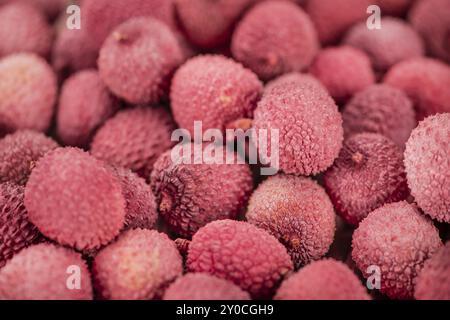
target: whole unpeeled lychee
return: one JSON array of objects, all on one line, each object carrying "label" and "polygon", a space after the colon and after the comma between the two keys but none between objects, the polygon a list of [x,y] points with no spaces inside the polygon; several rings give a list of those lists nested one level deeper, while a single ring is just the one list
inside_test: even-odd
[{"label": "whole unpeeled lychee", "polygon": [[410,137],[406,145],[405,156],[405,165],[408,184],[412,194],[419,207],[432,218],[441,222],[450,223],[450,164],[449,160],[450,150],[450,113],[443,113],[425,118],[412,132]]},{"label": "whole unpeeled lychee", "polygon": [[231,50],[234,58],[252,70],[263,80],[269,80],[285,73],[304,70],[311,63],[318,50],[319,45],[316,31],[308,15],[298,6],[292,2],[271,0],[259,3],[246,14],[239,23],[233,35]]},{"label": "whole unpeeled lychee", "polygon": [[403,201],[385,205],[371,212],[360,224],[353,234],[352,247],[352,258],[361,272],[367,277],[372,276],[374,271],[380,276],[381,292],[393,299],[405,299],[412,298],[417,275],[423,267],[425,261],[435,253],[442,245],[438,232],[431,220],[420,214],[414,206]]},{"label": "whole unpeeled lychee", "polygon": [[187,274],[179,278],[173,283],[169,287],[165,292],[163,299],[166,300],[249,300],[250,298],[249,294],[231,282],[205,273],[187,273]]},{"label": "whole unpeeled lychee", "polygon": [[212,222],[202,228],[194,235],[189,247],[187,262],[188,270],[194,272],[204,272],[233,282],[244,290],[249,292],[252,298],[270,298],[277,286],[286,274],[293,270],[292,262],[285,248],[278,240],[267,232],[249,223],[229,220],[221,220]]},{"label": "whole unpeeled lychee", "polygon": [[[93,298],[90,274],[86,264],[81,255],[68,249],[51,244],[39,244],[27,248],[21,251],[12,258],[0,271],[0,300],[90,300]],[[72,275],[74,280],[70,280]]]},{"label": "whole unpeeled lychee", "polygon": [[181,128],[189,130],[190,134],[194,136],[194,121],[201,121],[203,130],[214,129],[224,130],[233,122],[243,118],[252,118],[254,109],[262,91],[262,84],[254,73],[232,60],[218,55],[206,55],[190,59],[177,71],[173,79],[171,89],[171,107],[175,120]]},{"label": "whole unpeeled lychee", "polygon": [[403,91],[385,84],[381,84],[371,86],[355,94],[353,98],[345,107],[342,114],[344,124],[344,131],[346,138],[357,133],[370,132],[382,134],[389,138],[404,150],[405,144],[416,125],[416,118],[414,109],[411,101]]},{"label": "whole unpeeled lychee", "polygon": [[79,72],[73,75],[64,82],[59,99],[59,103],[57,115],[57,129],[58,135],[64,144],[74,146],[84,147],[88,145],[97,128],[103,124],[114,113],[118,107],[117,102],[109,92],[103,83],[97,71],[93,69]]},{"label": "whole unpeeled lychee", "polygon": [[371,66],[370,59],[363,51],[347,46],[342,46],[338,47],[330,47],[323,50],[317,55],[309,70],[311,74],[315,76],[325,86],[332,97],[339,103],[343,103],[353,96],[357,92],[364,89],[375,82],[375,76]]},{"label": "whole unpeeled lychee", "polygon": [[384,78],[383,82],[404,91],[410,98],[413,102],[417,115],[417,120],[421,120],[426,117],[437,113],[450,112],[450,107],[448,101],[450,101],[450,90],[448,90],[450,82],[450,66],[438,60],[427,58],[414,58],[399,63],[393,66],[387,73]]},{"label": "whole unpeeled lychee", "polygon": [[[287,81],[274,80],[274,84],[269,84],[270,89],[266,90],[255,111],[253,127],[257,133],[267,132],[267,150],[275,150],[279,156],[279,169],[288,174],[307,175],[316,174],[325,170],[331,165],[341,149],[343,137],[342,118],[336,105],[323,86],[314,78],[308,75],[297,74],[295,78]],[[275,138],[278,134],[279,140]]]},{"label": "whole unpeeled lychee", "polygon": [[403,162],[403,157],[401,149],[386,137],[373,133],[360,133],[352,136],[346,140],[338,158],[333,165],[324,175],[324,185],[333,203],[341,217],[348,223],[356,225],[367,216],[370,212],[386,203],[396,202],[405,199],[409,194]]},{"label": "whole unpeeled lychee", "polygon": [[287,278],[281,285],[276,294],[274,299],[281,300],[370,300],[368,293],[356,275],[342,262],[331,259],[324,259],[326,260],[316,261],[306,266],[296,273]]},{"label": "whole unpeeled lychee", "polygon": [[308,263],[313,260],[317,260],[326,254],[334,238],[335,226],[335,216],[332,204],[324,189],[311,179],[285,175],[276,175],[262,182],[251,197],[246,214],[247,221],[273,234],[288,250],[294,263],[297,268]]},{"label": "whole unpeeled lychee", "polygon": [[27,53],[22,53],[8,56],[0,60],[0,134],[7,132],[11,132],[20,129],[33,129],[39,131],[46,131],[50,125],[57,93],[56,76],[48,64],[41,58],[33,54]]},{"label": "whole unpeeled lychee", "polygon": [[125,212],[125,202],[119,182],[104,164],[87,153],[75,148],[60,148],[48,153],[38,161],[29,178],[25,191],[25,205],[31,222],[47,237],[54,240],[63,245],[67,245],[80,250],[86,250],[95,249],[106,244],[118,235],[124,224]]},{"label": "whole unpeeled lychee", "polygon": [[182,63],[184,57],[178,41],[170,28],[160,21],[149,17],[139,17],[128,20],[114,29],[105,41],[99,53],[98,66],[101,77],[109,89],[116,95],[132,104],[157,103],[168,91],[171,77],[176,68]]},{"label": "whole unpeeled lychee", "polygon": [[16,184],[23,185],[27,182],[29,176],[37,161],[48,152],[58,147],[58,145],[55,141],[41,133],[29,130],[21,130],[6,136],[0,140],[0,182],[12,182]]},{"label": "whole unpeeled lychee", "polygon": [[28,52],[47,57],[50,52],[52,44],[53,32],[44,15],[40,10],[29,4],[18,1],[0,7],[0,40],[0,56],[6,56],[15,53],[24,52]]},{"label": "whole unpeeled lychee", "polygon": [[102,299],[134,300],[138,299],[147,300],[161,297],[167,286],[177,277],[182,274],[182,259],[175,245],[166,235],[153,230],[134,229],[126,232],[120,236],[116,242],[106,247],[96,256],[92,266],[93,271],[94,283],[96,290]]},{"label": "whole unpeeled lychee", "polygon": [[[252,175],[249,166],[244,163],[238,163],[238,155],[232,153],[233,163],[227,163],[225,152],[232,152],[225,149],[225,147],[212,145],[200,146],[200,152],[196,153],[196,144],[186,144],[183,149],[183,157],[190,160],[189,162],[179,162],[174,156],[177,146],[162,155],[155,164],[151,177],[151,184],[156,200],[159,212],[171,230],[184,237],[190,237],[201,227],[212,221],[222,219],[235,219],[245,208],[253,187]],[[215,158],[222,161],[214,162]]]},{"label": "whole unpeeled lychee", "polygon": [[15,254],[24,248],[40,240],[40,234],[36,227],[29,222],[26,210],[23,202],[24,192],[24,188],[13,183],[1,183],[0,186],[0,269],[5,265],[6,261],[10,259]]}]

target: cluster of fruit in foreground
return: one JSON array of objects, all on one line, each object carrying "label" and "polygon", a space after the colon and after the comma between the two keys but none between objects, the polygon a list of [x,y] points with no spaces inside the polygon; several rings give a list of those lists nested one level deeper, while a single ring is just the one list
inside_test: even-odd
[{"label": "cluster of fruit in foreground", "polygon": [[[0,299],[433,299],[450,299],[450,42],[450,1],[444,0],[85,0],[81,0],[82,29],[68,29],[65,25],[67,0],[0,0]],[[194,121],[201,121],[203,129],[263,129],[279,131],[279,173],[269,177],[259,174],[268,158],[255,165],[236,161],[249,155],[250,142],[233,155],[235,164],[216,164],[210,160],[197,164],[176,163],[170,154],[175,147],[170,135],[179,127],[194,135]],[[367,30],[367,7],[375,2],[382,10],[381,29]],[[366,279],[371,280],[377,270],[379,288],[368,290]],[[218,154],[222,146],[203,145]],[[79,275],[79,281],[69,282],[69,277]]]}]

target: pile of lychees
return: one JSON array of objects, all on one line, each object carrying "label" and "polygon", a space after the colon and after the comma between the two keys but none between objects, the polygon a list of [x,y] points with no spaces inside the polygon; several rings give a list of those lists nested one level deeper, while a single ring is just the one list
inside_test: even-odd
[{"label": "pile of lychees", "polygon": [[[428,299],[450,300],[450,87],[450,0],[65,0],[0,0],[0,299]],[[201,123],[203,131],[224,133],[231,129],[277,132],[278,140],[270,140],[268,149],[277,151],[276,175],[266,176],[260,170],[274,165],[272,154],[255,164],[247,161],[256,142],[251,139],[231,154],[231,162],[212,161],[237,141],[228,139],[198,144],[195,123]],[[175,161],[173,155],[178,145],[173,133],[181,127],[192,140],[183,146],[201,153],[187,154],[188,162]],[[371,28],[369,18],[368,7],[375,4],[382,10],[378,27]]]}]

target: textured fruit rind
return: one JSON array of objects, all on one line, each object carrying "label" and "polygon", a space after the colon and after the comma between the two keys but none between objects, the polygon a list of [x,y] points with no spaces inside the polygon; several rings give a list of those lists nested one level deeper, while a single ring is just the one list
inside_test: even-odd
[{"label": "textured fruit rind", "polygon": [[450,242],[447,242],[446,245],[436,252],[430,259],[426,261],[424,267],[418,276],[415,291],[415,298],[419,300],[450,300]]},{"label": "textured fruit rind", "polygon": [[232,282],[203,273],[189,273],[179,278],[173,283],[169,287],[165,292],[163,299],[166,300],[250,300],[250,295],[234,284]]},{"label": "textured fruit rind", "polygon": [[356,275],[342,262],[331,259],[324,260],[316,261],[306,266],[296,273],[287,278],[281,285],[276,294],[274,299],[281,300],[371,300],[365,288]]},{"label": "textured fruit rind", "polygon": [[168,285],[176,278],[182,274],[182,259],[175,245],[165,234],[152,230],[135,229],[127,231],[120,236],[116,242],[103,249],[96,257],[93,264],[93,271],[94,283],[96,290],[102,299],[125,300],[133,300],[137,299],[144,300],[160,298]]},{"label": "textured fruit rind", "polygon": [[355,95],[345,107],[342,113],[345,137],[349,137],[353,134],[365,132],[370,132],[382,134],[394,141],[403,150],[412,130],[417,126],[414,108],[411,101],[403,91],[385,84],[377,84],[369,87],[355,94]]},{"label": "textured fruit rind", "polygon": [[356,225],[367,216],[370,212],[386,203],[395,202],[406,199],[409,194],[401,149],[386,137],[373,133],[361,133],[352,136],[346,140],[338,158],[324,176],[324,185],[338,213],[348,223]]},{"label": "textured fruit rind", "polygon": [[[68,249],[51,244],[39,244],[27,248],[21,251],[12,258],[0,271],[0,300],[92,300],[93,296],[90,275],[87,265],[79,253],[74,252]],[[71,275],[79,277],[80,285],[79,289],[75,289],[69,286],[77,284],[70,281]]]},{"label": "textured fruit rind", "polygon": [[11,183],[1,183],[0,186],[0,269],[3,267],[7,260],[24,248],[40,240],[41,237],[39,232],[35,226],[29,222],[26,209],[23,202],[24,192],[24,188]]},{"label": "textured fruit rind", "polygon": [[213,221],[202,228],[194,235],[188,250],[187,267],[190,272],[205,272],[233,282],[244,290],[249,292],[252,298],[270,298],[276,288],[286,274],[293,270],[293,264],[287,251],[277,239],[264,230],[246,222],[227,220]]},{"label": "textured fruit rind", "polygon": [[386,205],[371,212],[360,224],[353,234],[352,247],[352,259],[366,278],[374,274],[368,267],[373,266],[378,267],[381,275],[381,292],[385,294],[392,299],[412,299],[417,275],[423,267],[425,261],[435,253],[442,245],[438,232],[431,220],[420,214],[414,206],[404,201]]},{"label": "textured fruit rind", "polygon": [[171,229],[178,234],[185,237],[190,237],[201,227],[212,221],[222,219],[235,219],[245,208],[253,188],[252,174],[248,165],[244,163],[237,164],[238,156],[233,154],[234,164],[227,164],[224,155],[222,164],[213,162],[215,158],[206,156],[208,151],[219,154],[226,151],[222,146],[208,145],[202,149],[204,155],[196,153],[194,144],[189,144],[190,153],[188,155],[191,160],[190,164],[175,163],[172,155],[173,149],[162,155],[155,164],[151,177],[151,183],[159,211],[162,217]]},{"label": "textured fruit rind", "polygon": [[25,185],[32,170],[38,160],[48,152],[57,148],[58,144],[50,138],[41,133],[28,130],[21,130],[6,136],[0,140],[0,182],[12,182],[21,185]]},{"label": "textured fruit rind", "polygon": [[252,118],[254,110],[262,92],[262,84],[254,73],[231,59],[218,55],[204,55],[190,59],[178,69],[173,78],[171,89],[171,107],[175,120],[181,128],[187,129],[192,136],[194,132],[194,121],[202,121],[202,130],[215,129],[223,130],[232,122],[244,118]]},{"label": "textured fruit rind", "polygon": [[154,163],[161,154],[170,148],[174,144],[171,141],[171,134],[175,127],[169,113],[161,107],[139,107],[118,112],[113,118],[108,119],[102,127],[98,130],[93,139],[90,151],[95,157],[104,161],[112,165],[120,166],[131,169],[145,179],[149,179]]},{"label": "textured fruit rind", "polygon": [[335,226],[335,216],[333,206],[325,190],[312,180],[307,178],[284,175],[276,175],[264,181],[251,196],[246,215],[247,221],[273,234],[287,249],[294,263],[297,268],[310,262],[319,259],[326,254],[334,238]]},{"label": "textured fruit rind", "polygon": [[449,159],[450,151],[450,113],[443,113],[428,117],[419,123],[418,127],[414,129],[406,145],[405,156],[405,165],[408,184],[412,194],[419,207],[432,218],[441,222],[450,223],[450,163]]},{"label": "textured fruit rind", "polygon": [[253,126],[256,132],[267,131],[267,148],[269,155],[272,148],[272,130],[279,135],[279,144],[275,146],[279,153],[279,169],[286,174],[308,175],[320,173],[332,165],[342,146],[343,136],[342,118],[336,105],[323,86],[313,76],[297,74],[295,76],[289,75],[283,76],[269,84],[255,111]]},{"label": "textured fruit rind", "polygon": [[118,235],[124,224],[125,210],[125,202],[119,182],[104,164],[80,149],[72,148],[60,148],[48,153],[38,161],[29,178],[25,191],[25,205],[31,222],[46,236],[63,245],[67,245],[80,250],[95,249],[106,244]]},{"label": "textured fruit rind", "polygon": [[297,5],[287,1],[264,1],[252,8],[242,19],[237,26],[234,32],[231,47],[233,57],[255,72],[262,80],[269,80],[288,72],[300,71],[309,66],[319,48],[317,34],[312,22],[306,13]]}]

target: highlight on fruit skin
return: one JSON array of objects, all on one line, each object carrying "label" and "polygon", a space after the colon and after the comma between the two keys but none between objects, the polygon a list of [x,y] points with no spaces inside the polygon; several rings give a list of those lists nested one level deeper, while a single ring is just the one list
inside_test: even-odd
[{"label": "highlight on fruit skin", "polygon": [[[66,248],[52,244],[47,243],[43,243],[25,248],[14,256],[4,267],[0,269],[0,300],[93,300],[93,295],[90,274],[86,263],[82,258],[80,254]],[[69,278],[71,274],[79,276],[79,290],[70,287],[77,284],[71,283]]]},{"label": "highlight on fruit skin", "polygon": [[405,163],[407,181],[412,194],[419,207],[430,217],[440,222],[450,223],[450,165],[449,161],[450,149],[450,113],[441,113],[426,118],[412,131],[411,135],[406,144],[405,156],[404,165]]},{"label": "highlight on fruit skin", "polygon": [[389,139],[379,134],[373,133],[361,133],[350,136],[345,142],[338,157],[331,168],[326,171],[323,178],[325,188],[338,213],[347,223],[357,226],[369,213],[385,204],[405,200],[409,194],[403,162],[402,150]]},{"label": "highlight on fruit skin", "polygon": [[287,248],[296,268],[298,268],[322,257],[327,253],[334,239],[335,227],[335,216],[333,206],[324,189],[311,179],[280,174],[269,178],[260,184],[251,197],[245,217],[247,221],[267,231],[273,235]]},{"label": "highlight on fruit skin", "polygon": [[105,248],[95,257],[92,268],[94,286],[101,299],[124,300],[147,300],[160,298],[167,286],[183,273],[182,259],[174,243],[165,234],[152,230],[136,229],[127,231],[120,236],[116,241]]},{"label": "highlight on fruit skin", "polygon": [[427,259],[433,256],[437,250],[443,246],[438,231],[431,221],[420,213],[416,207],[403,201],[385,205],[371,212],[360,224],[353,234],[352,245],[352,258],[358,268],[366,278],[371,275],[369,266],[379,267],[381,279],[381,293],[385,294],[391,299],[411,299],[414,294],[414,286],[416,282],[416,278],[422,269]]},{"label": "highlight on fruit skin", "polygon": [[125,213],[125,201],[119,181],[109,170],[104,163],[94,158],[86,152],[76,148],[59,148],[48,153],[38,161],[30,176],[25,189],[25,204],[30,221],[37,226],[40,232],[47,237],[58,242],[59,244],[69,246],[81,251],[96,249],[108,243],[116,237],[124,225]]},{"label": "highlight on fruit skin", "polygon": [[168,287],[163,296],[163,300],[250,300],[250,295],[231,282],[205,273],[188,273],[181,277],[180,277]]},{"label": "highlight on fruit skin", "polygon": [[0,237],[0,270],[5,264],[5,263],[21,250],[26,247],[41,241],[41,234],[33,224],[29,221],[23,201],[24,195],[24,187],[8,182],[0,184],[0,224],[1,228]]},{"label": "highlight on fruit skin", "polygon": [[187,269],[191,272],[205,272],[220,278],[231,281],[249,293],[253,299],[266,299],[272,296],[277,286],[288,273],[293,270],[293,265],[290,257],[285,247],[274,237],[264,230],[246,222],[227,220],[219,220],[210,223],[200,229],[193,237],[189,247],[187,261]]},{"label": "highlight on fruit skin", "polygon": [[[190,237],[202,227],[212,221],[222,219],[235,219],[244,211],[253,188],[252,174],[248,165],[244,163],[238,163],[239,155],[233,152],[232,156],[234,160],[233,164],[226,163],[226,151],[224,147],[212,144],[199,146],[201,153],[196,153],[197,146],[193,143],[184,145],[183,151],[189,149],[183,156],[191,160],[189,163],[177,163],[172,154],[178,149],[178,145],[171,150],[163,154],[156,162],[151,176],[151,184],[156,200],[159,213],[166,223],[170,230],[183,237]],[[223,162],[214,162],[216,158]],[[223,152],[223,156],[219,153]]]},{"label": "highlight on fruit skin", "polygon": [[318,261],[312,262],[290,276],[282,283],[275,296],[275,300],[371,300],[371,299],[366,289],[358,278],[347,265],[339,261],[332,259],[325,259]]}]

